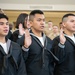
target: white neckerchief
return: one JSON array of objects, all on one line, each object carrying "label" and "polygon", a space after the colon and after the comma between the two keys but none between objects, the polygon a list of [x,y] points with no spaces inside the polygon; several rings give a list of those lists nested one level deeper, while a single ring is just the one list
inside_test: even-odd
[{"label": "white neckerchief", "polygon": [[1,43],[0,41],[0,44],[3,48],[5,53],[8,54],[7,45],[6,43]]},{"label": "white neckerchief", "polygon": [[74,35],[72,36],[64,35],[68,37],[75,43],[75,36]]}]

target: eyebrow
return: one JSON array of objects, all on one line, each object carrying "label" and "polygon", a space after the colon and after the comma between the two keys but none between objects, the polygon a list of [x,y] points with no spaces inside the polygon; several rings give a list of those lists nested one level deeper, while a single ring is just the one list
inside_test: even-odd
[{"label": "eyebrow", "polygon": [[10,23],[8,22],[0,22],[1,23]]}]

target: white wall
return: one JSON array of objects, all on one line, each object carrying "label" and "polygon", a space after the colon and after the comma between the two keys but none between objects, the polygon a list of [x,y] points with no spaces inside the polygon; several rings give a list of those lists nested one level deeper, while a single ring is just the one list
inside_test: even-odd
[{"label": "white wall", "polygon": [[5,10],[30,10],[39,9],[47,11],[75,11],[75,0],[0,0],[0,8],[1,8]]},{"label": "white wall", "polygon": [[15,4],[13,3],[18,4],[54,4],[52,5],[59,4],[64,4],[62,5],[66,4],[73,5],[75,4],[75,0],[0,0],[0,3],[10,3]]}]

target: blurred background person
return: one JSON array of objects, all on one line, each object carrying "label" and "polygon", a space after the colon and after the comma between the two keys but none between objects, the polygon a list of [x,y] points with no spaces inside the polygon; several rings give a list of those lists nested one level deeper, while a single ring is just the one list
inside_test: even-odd
[{"label": "blurred background person", "polygon": [[13,23],[9,23],[9,28],[12,33],[14,32],[14,27],[13,29],[14,25]]},{"label": "blurred background person", "polygon": [[55,37],[59,36],[59,27],[56,25],[54,25],[52,31],[49,36],[49,37],[52,41]]},{"label": "blurred background person", "polygon": [[28,28],[27,25],[29,24],[28,21],[28,14],[26,13],[21,13],[17,18],[16,25],[17,31],[16,29],[13,33],[13,41],[16,42],[22,35],[23,37],[24,31],[24,30]]},{"label": "blurred background person", "polygon": [[44,33],[49,37],[49,36],[52,31],[53,22],[52,21],[48,21],[47,25],[44,29]]},{"label": "blurred background person", "polygon": [[59,26],[60,29],[63,28],[62,21],[61,23],[60,21]]}]

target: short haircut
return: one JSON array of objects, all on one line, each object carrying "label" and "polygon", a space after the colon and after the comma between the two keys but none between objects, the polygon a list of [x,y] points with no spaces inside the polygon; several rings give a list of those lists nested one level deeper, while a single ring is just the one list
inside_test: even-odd
[{"label": "short haircut", "polygon": [[54,28],[54,26],[58,27],[58,25],[53,25]]},{"label": "short haircut", "polygon": [[63,24],[61,23],[63,22],[59,22],[59,25]]},{"label": "short haircut", "polygon": [[17,17],[16,24],[16,28],[18,28],[20,23],[22,24],[25,29],[24,23],[25,25],[25,20],[28,16],[28,14],[26,13],[22,13]]},{"label": "short haircut", "polygon": [[43,11],[41,10],[34,10],[30,12],[29,17],[29,21],[32,21],[36,13],[37,14],[43,14],[44,15]]},{"label": "short haircut", "polygon": [[50,19],[48,22],[52,22]]},{"label": "short haircut", "polygon": [[65,14],[62,18],[62,22],[64,22],[68,20],[66,19],[70,16],[75,16],[75,14],[69,13],[70,14]]},{"label": "short haircut", "polygon": [[0,19],[5,18],[7,21],[8,19],[8,18],[5,14],[1,13],[0,14]]}]

